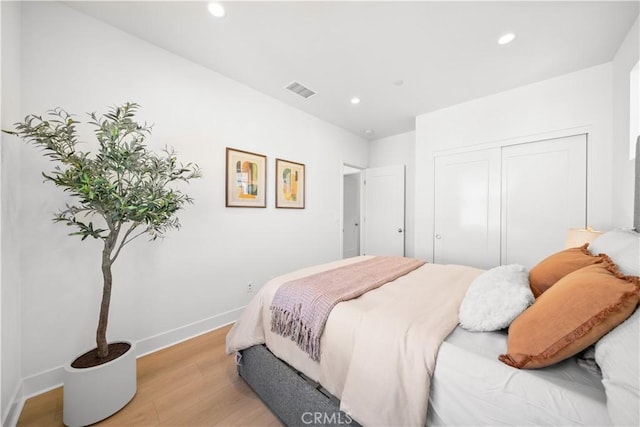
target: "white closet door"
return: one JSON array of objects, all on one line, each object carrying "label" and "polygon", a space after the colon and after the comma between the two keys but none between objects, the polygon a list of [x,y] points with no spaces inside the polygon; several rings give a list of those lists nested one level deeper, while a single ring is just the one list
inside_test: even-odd
[{"label": "white closet door", "polygon": [[586,227],[586,152],[587,146],[586,135],[579,135],[506,147],[502,148],[502,221],[501,264],[519,263],[530,269],[546,256],[563,249],[568,227]]},{"label": "white closet door", "polygon": [[434,262],[442,264],[463,264],[483,268],[489,268],[499,265],[500,261],[500,148],[484,150],[436,157],[435,164]]}]

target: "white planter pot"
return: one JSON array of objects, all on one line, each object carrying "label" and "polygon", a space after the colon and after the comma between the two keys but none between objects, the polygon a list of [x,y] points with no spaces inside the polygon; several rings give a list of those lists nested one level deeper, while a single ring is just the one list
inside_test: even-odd
[{"label": "white planter pot", "polygon": [[131,345],[128,351],[120,357],[104,364],[89,368],[75,369],[69,364],[64,368],[63,407],[63,422],[68,427],[84,426],[95,423],[108,417],[121,409],[133,398],[137,389],[136,366],[136,348],[135,343],[124,341]]}]

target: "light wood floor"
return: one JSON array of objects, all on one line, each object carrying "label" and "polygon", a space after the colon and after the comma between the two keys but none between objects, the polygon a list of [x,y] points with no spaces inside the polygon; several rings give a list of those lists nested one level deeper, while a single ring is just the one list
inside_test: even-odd
[{"label": "light wood floor", "polygon": [[[231,327],[227,326],[187,341],[138,359],[137,364],[138,390],[133,400],[113,416],[95,425],[100,426],[211,426],[215,425],[236,426],[280,426],[281,424],[251,389],[237,374],[233,356],[227,356],[224,350],[226,334]],[[39,427],[62,426],[62,388],[58,388],[27,400],[18,422],[18,427],[35,426]]]}]

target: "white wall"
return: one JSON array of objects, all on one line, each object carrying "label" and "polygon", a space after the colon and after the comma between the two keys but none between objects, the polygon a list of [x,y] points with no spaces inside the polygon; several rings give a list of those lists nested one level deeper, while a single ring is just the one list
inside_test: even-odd
[{"label": "white wall", "polygon": [[[0,392],[0,420],[4,426],[17,415],[16,398],[20,391],[21,355],[20,313],[20,275],[19,256],[20,242],[18,230],[20,190],[18,185],[20,168],[19,164],[21,145],[17,138],[0,133],[0,266],[0,318],[1,332],[0,359],[1,363],[0,370],[1,385]],[[9,129],[10,125],[21,118],[20,103],[20,2],[0,2],[2,51],[1,58],[1,129]]]},{"label": "white wall", "polygon": [[[58,3],[23,3],[22,40],[22,112],[41,112],[60,105],[70,112],[104,111],[106,106],[130,100],[142,104],[141,118],[156,124],[150,141],[154,147],[174,146],[183,161],[197,161],[205,176],[184,188],[196,201],[181,213],[182,230],[170,233],[164,241],[149,243],[144,238],[126,247],[114,266],[114,286],[108,339],[127,338],[139,341],[140,352],[147,352],[192,333],[198,333],[234,319],[252,295],[247,293],[247,281],[252,280],[256,288],[273,277],[293,269],[340,258],[341,164],[367,164],[369,143],[361,138],[290,107],[220,75],[110,27]],[[50,222],[51,214],[65,204],[61,190],[43,182],[39,172],[51,166],[33,147],[24,147],[20,171],[22,199],[18,231],[22,245],[20,253],[22,276],[22,369],[26,394],[59,380],[58,367],[93,345],[100,291],[100,242],[68,238],[66,227]],[[224,208],[225,146],[261,153],[268,156],[268,207],[264,209]],[[274,157],[281,157],[306,164],[306,210],[274,209]]]},{"label": "white wall", "polygon": [[477,146],[521,138],[535,140],[536,135],[553,133],[564,129],[575,128],[588,129],[590,135],[588,145],[588,192],[587,221],[593,228],[610,229],[612,222],[612,161],[611,139],[612,135],[612,64],[608,63],[454,106],[434,112],[418,116],[416,120],[416,130],[415,253],[418,258],[433,260],[433,152],[454,148]]},{"label": "white wall", "polygon": [[612,226],[632,227],[633,223],[633,200],[634,188],[633,184],[634,170],[634,162],[629,159],[629,127],[630,113],[629,100],[630,94],[629,83],[630,71],[640,58],[640,33],[639,20],[637,19],[613,59],[613,184],[612,188],[613,202],[613,211]]},{"label": "white wall", "polygon": [[369,163],[369,167],[378,167],[402,164],[406,166],[405,217],[405,255],[410,257],[414,256],[415,250],[415,244],[414,240],[415,232],[415,205],[414,201],[415,181],[415,132],[412,131],[372,141],[370,142]]}]

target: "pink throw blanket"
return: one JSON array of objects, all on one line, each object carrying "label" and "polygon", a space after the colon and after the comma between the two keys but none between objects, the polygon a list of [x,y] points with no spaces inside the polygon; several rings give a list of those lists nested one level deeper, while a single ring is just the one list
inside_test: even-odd
[{"label": "pink throw blanket", "polygon": [[315,361],[320,361],[320,339],[327,319],[333,307],[340,302],[350,300],[408,273],[423,265],[424,261],[402,257],[374,257],[374,258],[312,275],[285,283],[279,288],[274,297],[270,308],[272,312],[271,331],[291,339]]}]

